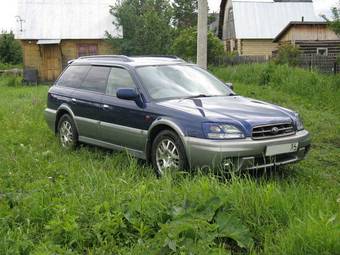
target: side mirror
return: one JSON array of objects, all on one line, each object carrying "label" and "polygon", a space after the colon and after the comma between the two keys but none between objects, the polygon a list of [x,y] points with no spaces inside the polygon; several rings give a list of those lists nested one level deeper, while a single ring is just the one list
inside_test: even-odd
[{"label": "side mirror", "polygon": [[224,84],[232,90],[234,90],[234,88],[233,83],[228,82]]},{"label": "side mirror", "polygon": [[118,99],[129,100],[133,101],[137,100],[137,99],[139,95],[136,90],[137,89],[129,88],[120,88],[122,89],[118,89],[116,94]]}]

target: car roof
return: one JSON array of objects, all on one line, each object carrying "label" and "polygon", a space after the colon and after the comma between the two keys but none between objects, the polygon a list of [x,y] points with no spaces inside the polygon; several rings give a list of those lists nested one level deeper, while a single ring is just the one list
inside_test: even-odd
[{"label": "car roof", "polygon": [[96,55],[94,56],[89,56],[81,57],[77,59],[69,61],[69,64],[76,65],[108,65],[106,66],[115,65],[119,65],[136,67],[141,66],[161,65],[178,64],[188,64],[184,60],[176,56],[138,56],[130,57],[122,55]]}]

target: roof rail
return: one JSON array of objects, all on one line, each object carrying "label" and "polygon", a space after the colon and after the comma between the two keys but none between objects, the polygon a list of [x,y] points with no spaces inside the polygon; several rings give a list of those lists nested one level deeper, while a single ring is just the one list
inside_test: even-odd
[{"label": "roof rail", "polygon": [[85,56],[78,58],[81,59],[115,59],[120,60],[126,62],[132,62],[132,60],[128,57],[124,55],[92,55],[90,56]]},{"label": "roof rail", "polygon": [[177,60],[184,61],[183,59],[178,57],[179,56],[171,55],[143,55],[139,56],[132,56],[137,58],[142,57],[158,58],[167,58]]}]

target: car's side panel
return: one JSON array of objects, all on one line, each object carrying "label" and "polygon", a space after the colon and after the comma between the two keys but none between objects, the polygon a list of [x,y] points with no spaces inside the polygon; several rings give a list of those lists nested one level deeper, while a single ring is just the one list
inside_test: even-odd
[{"label": "car's side panel", "polygon": [[102,140],[136,150],[144,150],[147,136],[147,131],[152,121],[146,110],[139,107],[134,101],[122,100],[115,97],[107,96],[103,96],[103,103],[102,112],[100,118],[100,132],[102,136]]},{"label": "car's side panel", "polygon": [[132,155],[138,158],[142,159],[146,159],[146,155],[144,151],[136,150],[128,148],[114,144],[110,143],[106,141],[99,140],[81,136],[79,137],[79,141],[85,143],[94,145],[109,149],[121,151],[126,151]]},{"label": "car's side panel", "polygon": [[56,110],[63,104],[69,104],[71,103],[71,99],[74,92],[74,89],[70,88],[66,88],[55,86],[53,86],[50,90],[48,94],[48,98],[47,105],[49,109]]},{"label": "car's side panel", "polygon": [[101,101],[102,95],[98,93],[91,92],[79,90],[76,90],[71,99],[71,103],[70,105],[73,112],[75,116],[75,121],[78,128],[79,135],[95,139],[100,139],[99,130],[99,120],[100,122],[99,116],[101,112]]}]

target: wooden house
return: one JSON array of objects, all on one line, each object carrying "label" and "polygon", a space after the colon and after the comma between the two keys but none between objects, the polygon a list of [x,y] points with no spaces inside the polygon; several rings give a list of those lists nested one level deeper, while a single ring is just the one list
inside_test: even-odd
[{"label": "wooden house", "polygon": [[67,64],[69,60],[85,55],[104,54],[111,54],[115,53],[106,40],[106,31],[115,37],[121,37],[122,31],[113,24],[114,18],[110,13],[110,6],[115,2],[111,0],[98,0],[94,1],[88,0],[18,0],[18,14],[20,18],[16,32],[16,38],[21,41],[23,49],[23,60],[25,69],[36,69],[38,72],[38,79],[41,81],[54,81],[59,75]]},{"label": "wooden house", "polygon": [[302,19],[306,21],[319,21],[320,19],[315,14],[312,0],[258,0],[254,1],[242,0],[228,0],[226,7],[225,16],[224,29],[223,36],[226,50],[230,52],[236,52],[240,55],[251,56],[271,56],[273,51],[277,49],[278,43],[273,41],[276,36],[280,33],[287,24],[293,21],[301,21]]},{"label": "wooden house", "polygon": [[340,37],[335,34],[328,26],[327,22],[290,22],[276,37],[274,40],[275,43],[282,44],[288,43],[297,46],[302,54],[317,55],[336,55],[340,54]]}]

